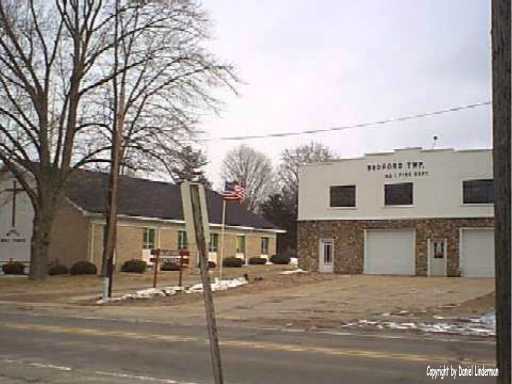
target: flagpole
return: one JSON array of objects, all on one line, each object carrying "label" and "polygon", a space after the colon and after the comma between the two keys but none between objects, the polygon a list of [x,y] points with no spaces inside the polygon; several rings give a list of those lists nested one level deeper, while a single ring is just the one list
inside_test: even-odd
[{"label": "flagpole", "polygon": [[221,233],[221,246],[220,253],[219,278],[222,280],[223,265],[224,251],[225,229],[225,225],[226,207],[226,199],[223,198],[222,220]]}]

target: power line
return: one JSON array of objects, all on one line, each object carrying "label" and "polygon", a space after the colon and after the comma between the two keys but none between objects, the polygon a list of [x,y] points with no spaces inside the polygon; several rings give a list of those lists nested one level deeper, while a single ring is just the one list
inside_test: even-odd
[{"label": "power line", "polygon": [[237,136],[228,136],[216,138],[203,139],[199,141],[232,141],[249,140],[267,138],[275,138],[293,136],[305,135],[336,131],[337,131],[381,125],[434,116],[438,115],[481,107],[491,105],[490,101],[475,103],[429,112],[419,114],[409,115],[377,121],[361,123],[350,125],[327,128],[324,129],[308,130],[296,132],[284,132],[259,135]]}]

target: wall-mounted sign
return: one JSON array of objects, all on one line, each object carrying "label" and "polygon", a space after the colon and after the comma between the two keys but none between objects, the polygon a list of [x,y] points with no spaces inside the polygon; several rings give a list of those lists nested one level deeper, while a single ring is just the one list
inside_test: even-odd
[{"label": "wall-mounted sign", "polygon": [[367,164],[367,171],[370,172],[382,171],[384,174],[384,178],[389,179],[397,178],[416,177],[421,177],[429,175],[429,171],[425,169],[424,161],[420,161],[409,161],[389,162],[373,163]]},{"label": "wall-mounted sign", "polygon": [[10,230],[7,233],[1,237],[0,238],[0,245],[5,244],[13,244],[26,243],[27,240],[26,237],[21,234],[15,229],[14,228]]}]

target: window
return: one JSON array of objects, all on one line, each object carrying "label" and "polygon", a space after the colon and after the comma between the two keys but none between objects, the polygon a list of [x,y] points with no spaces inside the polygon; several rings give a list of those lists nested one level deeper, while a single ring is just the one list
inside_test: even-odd
[{"label": "window", "polygon": [[269,253],[269,238],[267,237],[262,237],[261,240],[261,254],[264,255],[268,255]]},{"label": "window", "polygon": [[215,253],[218,252],[218,234],[214,233],[211,233],[210,236],[209,248],[209,252]]},{"label": "window", "polygon": [[187,235],[186,231],[184,231],[180,230],[179,232],[178,230],[178,243],[177,241],[178,246],[178,250],[185,249],[187,249],[188,244],[187,243]]},{"label": "window", "polygon": [[345,186],[330,186],[330,207],[356,207],[356,185],[347,185]]},{"label": "window", "polygon": [[389,184],[385,185],[385,205],[413,205],[413,183],[399,183],[397,184]]},{"label": "window", "polygon": [[323,263],[326,264],[332,264],[333,262],[333,242],[331,241],[322,241],[323,251],[322,249],[323,259]]},{"label": "window", "polygon": [[445,246],[445,242],[443,241],[434,241],[433,244],[433,257],[436,259],[443,259],[444,257],[445,250],[444,248]]},{"label": "window", "polygon": [[495,199],[495,190],[494,183],[493,179],[482,179],[478,180],[473,180],[463,181],[463,204],[490,204],[494,203]]},{"label": "window", "polygon": [[155,228],[144,228],[143,237],[143,249],[154,249],[155,247]]},{"label": "window", "polygon": [[236,239],[236,253],[243,254],[245,254],[245,236],[237,236]]}]

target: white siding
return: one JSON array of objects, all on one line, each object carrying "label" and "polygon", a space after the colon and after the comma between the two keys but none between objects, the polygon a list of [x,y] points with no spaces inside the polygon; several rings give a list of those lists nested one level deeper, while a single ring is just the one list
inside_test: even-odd
[{"label": "white siding", "polygon": [[[356,159],[347,159],[324,163],[319,163],[302,166],[299,170],[299,205],[298,220],[378,219],[435,218],[493,217],[493,204],[475,205],[464,205],[462,198],[462,180],[492,178],[492,152],[488,150],[473,150],[469,151],[402,149],[391,153],[375,154]],[[403,207],[390,207],[384,205],[384,184],[401,182],[414,182],[413,206]],[[356,208],[330,208],[329,203],[329,187],[335,185],[356,185]],[[406,167],[408,162],[422,162],[424,168],[415,170],[368,170],[368,165],[401,163]],[[424,175],[415,175],[414,172],[428,172]],[[406,171],[411,172],[411,176],[402,174]],[[384,176],[390,174],[394,177],[389,179]]]},{"label": "white siding", "polygon": [[[12,199],[13,193],[5,190],[12,188],[12,178],[8,177],[0,181],[0,264],[11,259],[21,261],[30,261],[30,242],[32,230],[33,209],[29,198],[27,194],[23,192],[16,193],[16,228],[12,228],[12,207],[13,201]],[[17,182],[17,189],[22,187]],[[11,230],[15,229],[15,233]]]}]

